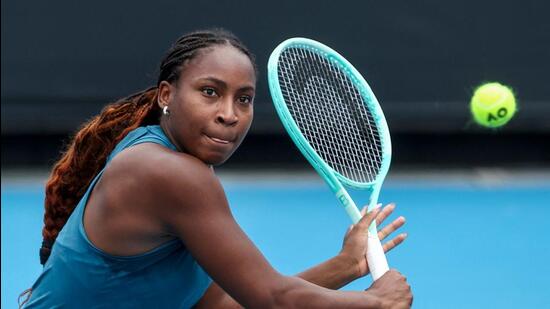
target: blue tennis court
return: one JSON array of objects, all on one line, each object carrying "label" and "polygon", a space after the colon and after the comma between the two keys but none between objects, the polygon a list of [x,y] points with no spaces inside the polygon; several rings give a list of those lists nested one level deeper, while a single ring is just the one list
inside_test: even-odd
[{"label": "blue tennis court", "polygon": [[[550,232],[546,227],[550,214],[550,176],[542,174],[537,177],[522,177],[518,183],[511,182],[518,177],[511,175],[488,177],[430,177],[410,175],[396,178],[391,172],[381,194],[380,201],[397,203],[396,215],[403,215],[408,219],[404,229],[409,235],[407,241],[388,255],[389,263],[407,276],[415,295],[414,308],[537,308],[548,307],[547,290],[550,285]],[[255,174],[251,176],[221,176],[237,220],[274,266],[286,275],[296,273],[338,253],[349,219],[325,184],[312,174],[298,177],[262,176]],[[43,189],[41,180],[13,181],[3,176],[2,182],[1,213],[2,266],[1,282],[2,308],[17,308],[17,295],[30,286],[42,269],[38,262],[38,250],[41,240]],[[344,289],[362,290],[369,286],[371,278],[364,278],[349,285]],[[355,194],[356,200],[364,199],[366,194]]]}]

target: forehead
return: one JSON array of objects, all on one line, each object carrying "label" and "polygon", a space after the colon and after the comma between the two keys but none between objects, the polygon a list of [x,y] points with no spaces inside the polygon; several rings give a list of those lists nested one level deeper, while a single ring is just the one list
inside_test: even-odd
[{"label": "forehead", "polygon": [[246,83],[254,85],[256,81],[255,71],[252,63],[248,56],[236,48],[230,45],[215,45],[199,51],[199,54],[189,61],[183,69],[181,78],[188,80],[198,79],[209,76],[218,78],[228,83]]}]

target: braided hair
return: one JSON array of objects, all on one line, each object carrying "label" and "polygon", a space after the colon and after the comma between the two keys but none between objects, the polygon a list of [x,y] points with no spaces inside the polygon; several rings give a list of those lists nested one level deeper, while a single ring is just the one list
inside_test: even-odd
[{"label": "braided hair", "polygon": [[54,166],[46,185],[44,224],[42,232],[43,240],[40,250],[40,262],[43,266],[49,257],[56,238],[93,179],[105,165],[106,159],[118,142],[124,138],[130,131],[140,126],[159,124],[161,111],[157,103],[158,86],[163,80],[173,84],[178,81],[185,65],[203,49],[216,45],[229,44],[247,55],[256,69],[254,57],[237,37],[228,31],[221,29],[212,29],[189,33],[180,37],[167,52],[160,65],[160,70],[156,86],[131,95],[108,105],[96,116],[82,126],[74,136],[59,160]]}]

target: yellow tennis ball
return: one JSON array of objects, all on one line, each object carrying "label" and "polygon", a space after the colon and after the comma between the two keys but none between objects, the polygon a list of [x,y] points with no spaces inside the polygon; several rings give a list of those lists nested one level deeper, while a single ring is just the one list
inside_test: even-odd
[{"label": "yellow tennis ball", "polygon": [[479,124],[486,127],[494,128],[502,126],[508,122],[514,115],[516,111],[516,101],[513,93],[510,88],[495,82],[484,84],[476,89],[470,103],[471,111],[475,121]]}]

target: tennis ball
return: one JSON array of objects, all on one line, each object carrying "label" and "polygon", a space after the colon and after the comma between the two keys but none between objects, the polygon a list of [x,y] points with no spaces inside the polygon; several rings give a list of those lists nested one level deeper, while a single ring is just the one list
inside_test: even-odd
[{"label": "tennis ball", "polygon": [[495,82],[483,84],[476,89],[471,100],[470,105],[471,110],[474,120],[479,124],[486,127],[493,128],[499,127],[504,125],[512,118],[516,111],[516,101],[513,93],[510,88]]}]

